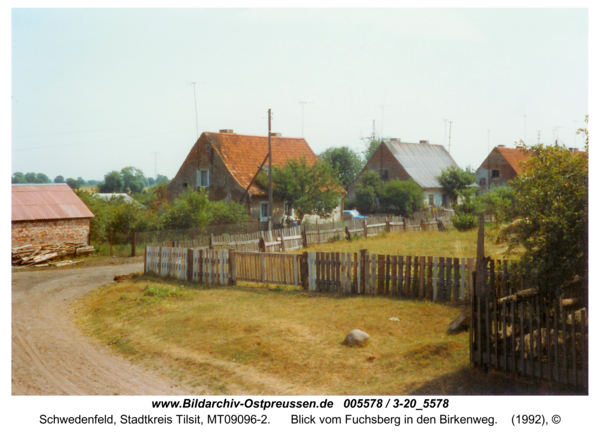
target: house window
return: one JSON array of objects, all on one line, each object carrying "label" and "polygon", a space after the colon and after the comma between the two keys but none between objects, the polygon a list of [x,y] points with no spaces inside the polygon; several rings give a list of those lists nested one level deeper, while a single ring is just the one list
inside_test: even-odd
[{"label": "house window", "polygon": [[499,169],[492,169],[491,174],[491,178],[498,179],[496,178],[500,178],[500,173]]},{"label": "house window", "polygon": [[260,221],[263,222],[268,221],[269,215],[269,203],[267,202],[261,202],[260,205]]},{"label": "house window", "polygon": [[284,202],[284,212],[285,216],[293,216],[294,211],[290,203],[286,202]]},{"label": "house window", "polygon": [[447,205],[448,199],[447,201],[447,196],[448,195],[444,194],[442,196],[442,206],[447,206],[448,204]]},{"label": "house window", "polygon": [[381,169],[380,174],[381,179],[388,179],[388,170],[382,170]]},{"label": "house window", "polygon": [[207,170],[198,170],[197,173],[197,185],[200,187],[209,187],[209,171]]},{"label": "house window", "polygon": [[435,195],[431,194],[428,196],[429,202],[429,206],[432,207],[434,206],[434,196]]}]

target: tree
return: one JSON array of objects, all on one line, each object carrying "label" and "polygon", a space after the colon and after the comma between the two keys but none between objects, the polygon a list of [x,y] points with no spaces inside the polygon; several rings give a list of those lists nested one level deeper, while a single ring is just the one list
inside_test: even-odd
[{"label": "tree", "polygon": [[117,171],[112,171],[104,176],[104,182],[99,183],[98,187],[100,193],[118,193],[123,191],[123,182],[121,178],[121,174]]},{"label": "tree", "polygon": [[[338,204],[342,189],[331,166],[326,162],[318,161],[311,167],[303,156],[299,159],[289,159],[283,167],[273,167],[273,199],[279,201],[283,201],[293,208],[301,223],[306,214],[315,214],[323,218],[329,217],[334,209]],[[262,172],[257,178],[257,183],[263,190],[268,191],[268,176]]]},{"label": "tree", "polygon": [[122,169],[120,173],[123,184],[123,190],[132,193],[137,193],[142,192],[147,183],[142,170],[130,166]]},{"label": "tree", "polygon": [[476,179],[475,173],[468,167],[464,170],[458,167],[454,167],[450,166],[442,171],[441,175],[437,176],[436,178],[448,194],[449,198],[452,203],[456,203],[460,191],[462,191],[466,188],[475,183]]},{"label": "tree", "polygon": [[38,173],[36,176],[36,183],[50,183],[51,181],[48,176],[42,173]]},{"label": "tree", "polygon": [[379,174],[371,170],[367,170],[362,173],[359,180],[358,179],[355,196],[356,208],[363,214],[374,214],[380,211],[381,207],[380,200],[384,185]]},{"label": "tree", "polygon": [[30,172],[30,173],[25,174],[25,177],[26,183],[36,183],[37,178],[37,174],[35,173]]},{"label": "tree", "polygon": [[156,180],[156,184],[158,185],[165,184],[169,184],[170,182],[169,178],[166,176],[158,174]]},{"label": "tree", "polygon": [[76,189],[80,187],[78,181],[72,178],[67,178],[66,183],[67,185],[73,189]]},{"label": "tree", "polygon": [[54,182],[55,183],[65,183],[65,178],[61,175],[59,175],[55,177]]},{"label": "tree", "polygon": [[334,170],[343,187],[347,187],[352,181],[354,181],[364,165],[360,154],[345,146],[342,147],[331,147],[324,151],[319,157],[323,161],[328,162]]},{"label": "tree", "polygon": [[11,180],[12,184],[22,184],[27,183],[27,181],[24,174],[21,172],[15,172],[13,175]]},{"label": "tree", "polygon": [[424,194],[423,190],[415,181],[411,180],[401,181],[403,180],[392,180],[385,184],[380,194],[381,196],[380,201],[383,211],[404,216],[410,216],[414,212],[423,208],[423,202]]},{"label": "tree", "polygon": [[166,208],[160,218],[161,226],[166,229],[181,229],[199,227],[205,227],[211,223],[213,216],[210,207],[208,196],[204,190],[196,191],[190,187],[188,190],[181,192]]},{"label": "tree", "polygon": [[556,289],[578,277],[588,277],[588,168],[587,137],[585,153],[573,153],[564,147],[557,144],[549,146],[539,145],[522,147],[533,154],[522,165],[522,172],[510,184],[514,192],[515,202],[514,207],[517,218],[505,232],[509,239],[509,248],[522,247],[525,251],[521,258],[523,270],[536,272],[536,284],[541,290]]},{"label": "tree", "polygon": [[503,222],[510,222],[516,216],[514,191],[510,186],[506,185],[497,187],[489,192],[479,197],[482,208],[485,212],[494,216],[497,226]]},{"label": "tree", "polygon": [[451,219],[454,227],[460,231],[466,231],[478,227],[478,216],[482,210],[480,199],[475,197],[476,188],[466,188],[458,193],[460,200],[455,205],[455,216]]}]

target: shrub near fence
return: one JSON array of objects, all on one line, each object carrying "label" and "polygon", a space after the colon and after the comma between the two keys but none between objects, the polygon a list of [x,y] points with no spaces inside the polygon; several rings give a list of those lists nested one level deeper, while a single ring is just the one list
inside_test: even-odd
[{"label": "shrub near fence", "polygon": [[458,258],[397,256],[370,254],[362,250],[360,254],[340,253],[306,252],[302,254],[291,254],[179,248],[161,247],[146,247],[145,271],[168,277],[210,284],[227,284],[243,281],[303,286],[308,291],[385,295],[414,299],[440,301],[463,301],[468,300],[473,288],[472,274],[475,264],[474,259]]}]

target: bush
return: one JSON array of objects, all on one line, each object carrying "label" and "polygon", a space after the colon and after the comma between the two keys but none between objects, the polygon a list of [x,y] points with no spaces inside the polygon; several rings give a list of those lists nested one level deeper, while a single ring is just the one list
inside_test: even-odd
[{"label": "bush", "polygon": [[455,228],[459,231],[466,231],[478,227],[478,220],[477,216],[471,214],[463,213],[461,214],[456,214],[451,220]]}]

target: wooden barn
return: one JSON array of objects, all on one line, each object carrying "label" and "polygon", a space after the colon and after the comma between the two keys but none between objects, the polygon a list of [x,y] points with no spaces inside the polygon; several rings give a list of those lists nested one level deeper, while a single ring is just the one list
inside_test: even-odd
[{"label": "wooden barn", "polygon": [[12,224],[11,244],[13,248],[29,244],[76,243],[89,244],[90,220],[94,215],[67,184],[24,184],[22,185],[12,185],[12,199],[11,218]]}]

